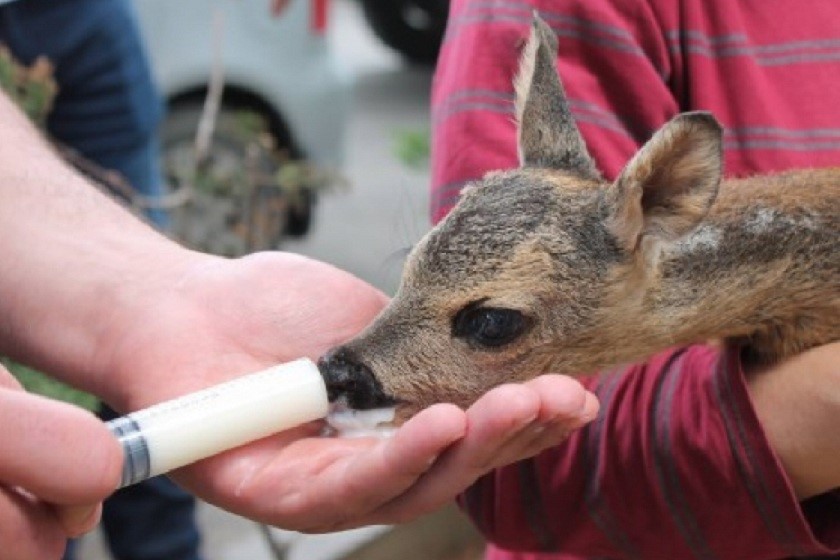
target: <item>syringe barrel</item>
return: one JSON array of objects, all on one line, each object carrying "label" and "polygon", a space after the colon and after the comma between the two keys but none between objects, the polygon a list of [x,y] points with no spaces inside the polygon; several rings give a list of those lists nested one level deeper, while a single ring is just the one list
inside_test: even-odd
[{"label": "syringe barrel", "polygon": [[109,427],[123,447],[124,459],[121,487],[127,486],[264,437],[326,416],[329,409],[326,387],[317,366],[310,360],[304,358],[244,376],[170,400],[108,422]]}]

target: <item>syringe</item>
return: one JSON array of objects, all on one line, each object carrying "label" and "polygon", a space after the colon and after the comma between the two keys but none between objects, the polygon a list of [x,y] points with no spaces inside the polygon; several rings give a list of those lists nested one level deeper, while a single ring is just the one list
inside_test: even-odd
[{"label": "syringe", "polygon": [[323,378],[312,360],[304,358],[244,376],[152,406],[107,423],[123,447],[124,463],[120,488],[127,486],[264,437],[326,416],[329,410],[327,393]]}]

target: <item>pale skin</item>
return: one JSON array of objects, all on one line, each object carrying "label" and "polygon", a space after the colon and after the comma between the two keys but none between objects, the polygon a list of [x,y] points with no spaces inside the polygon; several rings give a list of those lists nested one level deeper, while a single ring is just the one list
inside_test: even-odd
[{"label": "pale skin", "polygon": [[795,493],[799,499],[806,499],[840,487],[840,433],[837,428],[840,415],[840,341],[797,355],[781,364],[746,373],[747,386],[758,417],[771,444],[780,459]]},{"label": "pale skin", "polygon": [[[233,261],[189,251],[158,234],[99,193],[55,157],[5,96],[0,95],[0,249],[4,263],[0,281],[0,353],[50,372],[66,382],[100,396],[118,411],[126,412],[300,356],[315,357],[359,332],[387,302],[386,296],[360,280],[329,265],[291,254],[264,253]],[[485,472],[553,446],[596,415],[598,402],[575,381],[564,376],[545,376],[525,384],[498,387],[466,411],[445,403],[426,409],[401,427],[391,440],[316,438],[319,426],[311,425],[274,436],[180,470],[173,477],[201,498],[252,519],[285,528],[319,532],[369,524],[403,522],[441,507]],[[66,538],[84,533],[98,522],[101,502],[116,488],[122,459],[117,444],[100,422],[86,412],[24,393],[6,371],[0,372],[0,420],[5,430],[0,442],[0,542],[4,543],[3,558],[60,558]]]}]

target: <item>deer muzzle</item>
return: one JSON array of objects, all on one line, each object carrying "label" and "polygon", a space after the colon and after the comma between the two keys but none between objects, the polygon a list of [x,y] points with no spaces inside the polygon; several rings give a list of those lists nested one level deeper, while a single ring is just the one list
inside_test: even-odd
[{"label": "deer muzzle", "polygon": [[318,367],[325,381],[330,402],[335,402],[343,399],[348,406],[354,409],[363,410],[392,406],[397,403],[395,399],[385,394],[381,384],[375,377],[371,369],[357,358],[352,351],[344,347],[338,347],[325,354],[318,362]]}]

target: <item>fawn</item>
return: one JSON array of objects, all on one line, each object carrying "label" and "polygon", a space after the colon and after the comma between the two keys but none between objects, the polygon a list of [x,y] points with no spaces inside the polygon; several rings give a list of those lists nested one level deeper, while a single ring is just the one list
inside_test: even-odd
[{"label": "fawn", "polygon": [[351,407],[362,409],[397,404],[400,417],[438,401],[467,406],[493,386],[550,372],[581,374],[640,360],[669,347],[718,339],[740,346],[747,361],[772,362],[814,346],[840,339],[840,169],[796,171],[722,182],[722,128],[709,113],[682,113],[662,127],[634,156],[613,184],[601,179],[575,125],[556,68],[557,39],[549,27],[536,16],[515,83],[521,169],[491,173],[467,188],[455,209],[420,241],[408,258],[398,292],[392,302],[359,337],[329,352],[320,363],[332,399],[343,396]]}]

